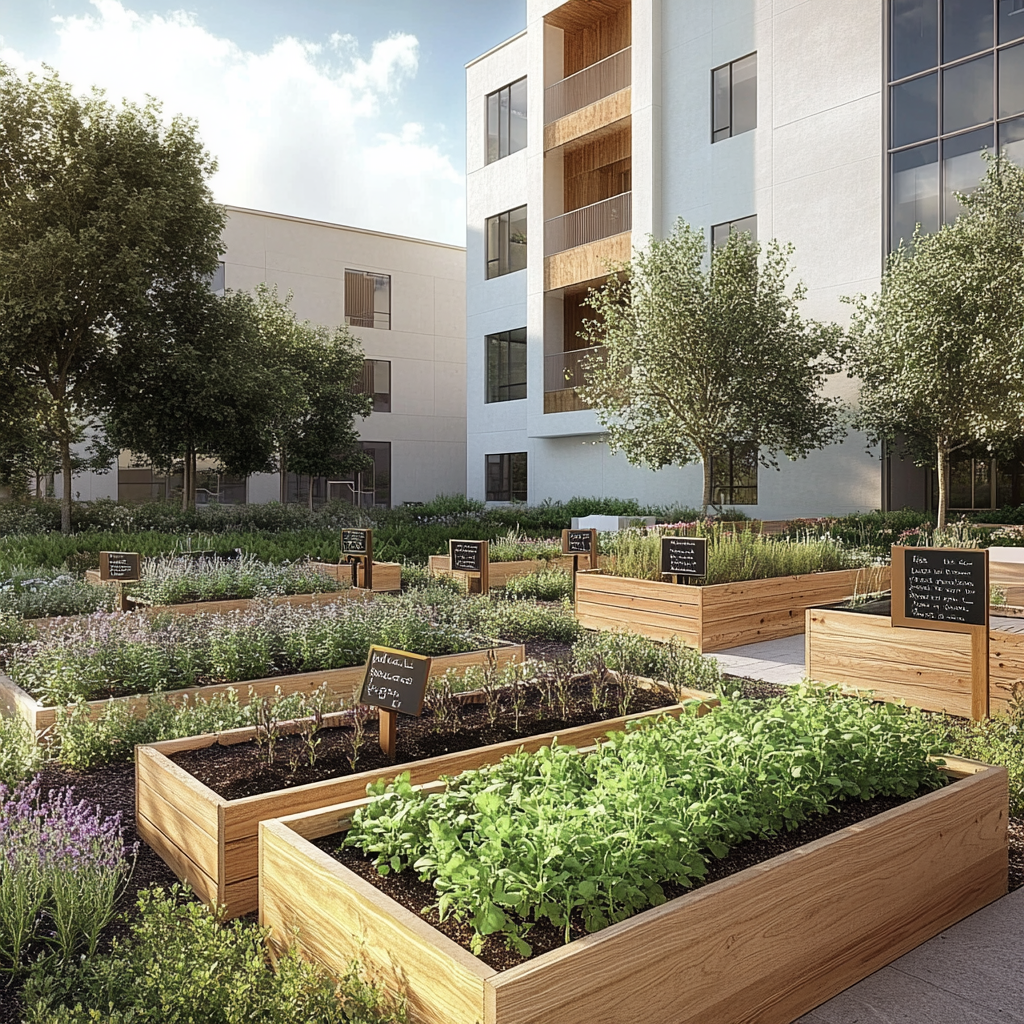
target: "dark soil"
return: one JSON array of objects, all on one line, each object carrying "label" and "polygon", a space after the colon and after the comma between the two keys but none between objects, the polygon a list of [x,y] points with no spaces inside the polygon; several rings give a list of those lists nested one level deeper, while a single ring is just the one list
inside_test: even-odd
[{"label": "dark soil", "polygon": [[[736,847],[722,860],[712,860],[703,885],[713,882],[907,802],[901,798],[880,798],[871,801],[841,804],[832,814],[810,820],[794,831],[744,843]],[[468,950],[474,933],[469,926],[450,918],[442,923],[435,908],[427,910],[437,898],[430,882],[422,882],[410,871],[380,877],[370,860],[354,849],[338,849],[338,835],[316,840],[315,845],[336,858],[344,865]],[[564,930],[544,922],[533,926],[525,937],[533,949],[531,957],[525,958],[507,948],[503,940],[495,936],[487,936],[479,958],[496,970],[505,970],[563,945],[565,940]],[[670,882],[661,884],[666,896],[671,900],[692,890]],[[570,938],[575,939],[587,934],[577,913],[573,918]]]},{"label": "dark soil", "polygon": [[[499,716],[494,726],[489,724],[487,707],[481,702],[453,704],[458,719],[443,720],[435,708],[425,707],[421,718],[399,715],[395,759],[389,759],[380,748],[377,716],[367,719],[356,762],[352,764],[355,731],[351,723],[322,730],[313,767],[309,765],[306,742],[300,734],[277,739],[272,764],[269,760],[266,741],[212,746],[170,754],[171,760],[226,799],[237,799],[366,771],[385,770],[390,766],[600,721],[622,715],[619,685],[609,683],[603,705],[595,712],[592,705],[590,677],[574,675],[564,716],[552,686],[552,704],[535,686],[523,687],[523,705],[517,729],[510,691],[500,693]],[[648,711],[674,703],[674,698],[665,691],[636,689],[625,713]]]}]

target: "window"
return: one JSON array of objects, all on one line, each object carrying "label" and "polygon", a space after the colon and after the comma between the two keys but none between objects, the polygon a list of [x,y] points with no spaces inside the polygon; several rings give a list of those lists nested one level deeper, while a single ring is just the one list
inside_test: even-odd
[{"label": "window", "polygon": [[733,233],[741,234],[745,232],[749,233],[753,241],[757,241],[757,218],[755,214],[744,218],[712,226],[712,248],[720,248],[727,243],[729,235]]},{"label": "window", "polygon": [[727,452],[711,457],[711,500],[720,507],[738,505],[757,505],[757,447],[749,444],[732,446]]},{"label": "window", "polygon": [[889,244],[891,249],[911,240],[917,224],[927,233],[955,219],[961,208],[953,193],[971,191],[984,175],[985,167],[979,153],[998,145],[1012,159],[1024,163],[1024,40],[1024,2],[1015,0],[890,0],[889,109]]},{"label": "window", "polygon": [[527,501],[527,452],[486,455],[486,501]]},{"label": "window", "polygon": [[391,326],[390,317],[390,276],[361,271],[345,269],[345,323],[351,326],[389,330]]},{"label": "window", "polygon": [[[169,474],[144,462],[125,449],[118,454],[118,501],[132,503],[166,500],[180,502],[183,488],[183,474],[179,471]],[[201,459],[197,461],[196,505],[212,503],[227,504],[245,504],[247,499],[247,480],[245,476],[219,472],[215,460]]]},{"label": "window", "polygon": [[485,340],[486,348],[486,371],[487,377],[486,402],[493,403],[527,398],[526,383],[526,327],[487,336]]},{"label": "window", "polygon": [[487,115],[487,140],[486,163],[492,163],[524,148],[527,143],[527,81],[525,77],[489,95],[486,99]]},{"label": "window", "polygon": [[364,359],[363,369],[359,393],[371,395],[373,399],[372,412],[391,412],[391,361],[372,359]]},{"label": "window", "polygon": [[312,477],[288,472],[286,483],[286,502],[310,505],[310,489],[312,489],[312,505],[317,508],[329,500],[341,500],[360,507],[390,507],[391,442],[361,441],[362,451],[371,458],[372,464],[367,469],[345,475],[338,479],[330,479],[325,476]]},{"label": "window", "polygon": [[487,219],[486,224],[486,277],[489,279],[525,269],[527,264],[527,209],[525,205]]},{"label": "window", "polygon": [[211,291],[218,296],[223,297],[225,293],[225,263],[221,260],[209,281],[209,286]]},{"label": "window", "polygon": [[755,129],[757,123],[757,75],[756,52],[712,71],[712,143]]}]

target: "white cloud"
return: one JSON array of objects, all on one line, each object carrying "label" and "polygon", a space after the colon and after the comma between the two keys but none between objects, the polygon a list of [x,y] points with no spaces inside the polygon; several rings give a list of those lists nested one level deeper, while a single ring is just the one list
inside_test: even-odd
[{"label": "white cloud", "polygon": [[[440,149],[426,141],[421,125],[401,122],[394,101],[417,75],[419,45],[414,35],[396,35],[374,42],[367,60],[352,36],[335,33],[323,45],[288,37],[262,53],[252,53],[207,31],[187,12],[140,16],[118,0],[91,0],[95,12],[81,17],[55,18],[56,51],[46,59],[79,91],[100,85],[112,100],[144,101],[147,94],[160,98],[167,114],[184,114],[197,120],[203,142],[218,160],[219,170],[210,183],[219,202],[464,244],[464,189],[462,175]],[[20,70],[39,70],[40,65],[13,50],[0,48],[0,60]]]}]

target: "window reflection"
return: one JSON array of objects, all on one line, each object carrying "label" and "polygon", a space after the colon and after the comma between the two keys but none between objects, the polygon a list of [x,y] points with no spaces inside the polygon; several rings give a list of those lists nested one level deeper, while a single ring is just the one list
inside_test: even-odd
[{"label": "window reflection", "polygon": [[958,65],[943,72],[943,97],[942,132],[951,132],[989,121],[993,118],[993,59],[991,54],[981,58]]},{"label": "window reflection", "polygon": [[937,65],[938,17],[937,0],[891,0],[892,48],[891,75],[893,80],[898,80]]},{"label": "window reflection", "polygon": [[1019,164],[1024,165],[1024,117],[1003,123],[999,127],[999,147],[1010,159]]},{"label": "window reflection", "polygon": [[938,76],[934,73],[893,87],[891,91],[892,105],[892,146],[896,148],[935,137],[938,129],[937,92]]},{"label": "window reflection", "polygon": [[993,11],[991,3],[986,0],[943,0],[943,62],[950,62],[993,47]]},{"label": "window reflection", "polygon": [[1010,116],[1024,112],[1024,44],[1000,51],[998,56],[999,66],[998,97],[999,95],[998,111],[1000,117]]},{"label": "window reflection", "polygon": [[998,29],[999,43],[1006,43],[1024,37],[1024,0],[999,0],[999,24]]},{"label": "window reflection", "polygon": [[938,148],[935,142],[895,154],[892,158],[892,183],[891,248],[896,249],[902,240],[909,244],[913,237],[916,225],[920,222],[923,232],[935,231],[938,226],[938,199],[939,193]]},{"label": "window reflection", "polygon": [[986,165],[980,156],[981,151],[993,147],[992,129],[988,127],[943,141],[943,223],[952,223],[963,209],[954,195],[955,192],[970,193],[977,187],[986,170]]}]

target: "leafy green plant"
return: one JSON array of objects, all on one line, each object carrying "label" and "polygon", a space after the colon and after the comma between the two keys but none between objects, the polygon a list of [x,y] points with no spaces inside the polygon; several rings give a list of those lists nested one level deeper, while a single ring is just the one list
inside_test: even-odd
[{"label": "leafy green plant", "polygon": [[489,560],[493,562],[505,562],[523,560],[539,560],[550,561],[562,556],[561,544],[540,539],[530,539],[522,529],[514,528],[489,543]]},{"label": "leafy green plant", "polygon": [[300,1021],[315,1021],[319,1024],[399,1024],[405,1020],[404,1010],[362,979],[357,963],[339,980],[290,951],[277,957],[272,970],[266,947],[268,931],[246,920],[224,921],[206,907],[188,899],[188,891],[174,885],[169,893],[157,888],[139,893],[138,917],[126,938],[115,939],[111,951],[68,966],[61,973],[35,969],[24,991],[25,1024],[162,1024],[169,1021],[223,1024],[258,1021],[262,1024],[295,1024]]},{"label": "leafy green plant", "polygon": [[31,776],[42,762],[42,752],[36,740],[34,732],[20,715],[10,717],[0,716],[0,786],[11,786]]},{"label": "leafy green plant", "polygon": [[442,793],[426,795],[410,787],[407,774],[388,787],[380,783],[369,790],[382,798],[357,811],[344,843],[372,857],[381,875],[411,869],[436,889],[438,914],[466,922],[473,930],[476,951],[488,935],[502,936],[518,953],[529,955],[528,932],[533,922],[546,920],[563,929],[569,942],[573,916],[579,914],[587,931],[594,931],[666,900],[662,882],[693,886],[705,875],[707,862],[747,839],[794,828],[810,816],[825,814],[843,800],[890,796],[909,797],[944,784],[944,777],[927,756],[934,752],[932,729],[901,709],[803,689],[756,707],[726,697],[715,711],[701,717],[693,710],[610,735],[593,753],[581,758],[572,748],[558,746],[510,755],[494,766],[461,774]]},{"label": "leafy green plant", "polygon": [[504,589],[506,597],[519,600],[565,601],[573,598],[573,584],[571,572],[558,568],[551,568],[509,578]]},{"label": "leafy green plant", "polygon": [[110,610],[114,609],[116,596],[111,587],[98,587],[86,583],[67,570],[38,567],[14,566],[0,574],[0,613],[8,613],[23,619],[29,619],[86,614],[99,610]]}]

